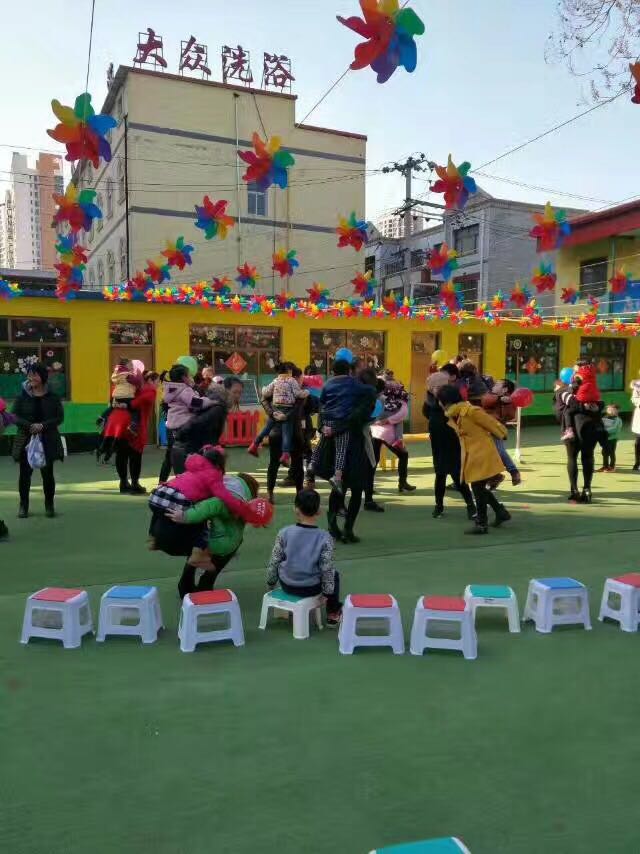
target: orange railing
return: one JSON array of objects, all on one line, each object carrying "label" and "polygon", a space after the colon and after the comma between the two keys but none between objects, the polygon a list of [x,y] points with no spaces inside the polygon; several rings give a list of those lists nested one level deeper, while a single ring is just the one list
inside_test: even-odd
[{"label": "orange railing", "polygon": [[221,438],[221,443],[227,446],[249,446],[255,438],[258,432],[258,427],[260,416],[260,411],[256,410],[247,412],[231,413],[227,416],[226,424],[224,433]]}]

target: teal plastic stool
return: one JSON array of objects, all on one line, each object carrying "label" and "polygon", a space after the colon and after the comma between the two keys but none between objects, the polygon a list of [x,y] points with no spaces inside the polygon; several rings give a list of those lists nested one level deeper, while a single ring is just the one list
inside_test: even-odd
[{"label": "teal plastic stool", "polygon": [[264,594],[259,629],[266,629],[270,610],[278,610],[291,613],[293,617],[293,635],[295,639],[308,639],[310,628],[310,618],[313,611],[318,629],[322,630],[323,626],[322,617],[322,609],[325,598],[321,595],[310,597],[300,597],[287,593],[279,588]]},{"label": "teal plastic stool", "polygon": [[397,845],[378,849],[369,854],[471,854],[470,850],[457,838],[451,837]]},{"label": "teal plastic stool", "polygon": [[468,585],[465,589],[464,598],[470,607],[475,625],[477,609],[481,607],[499,608],[506,611],[510,633],[520,633],[520,620],[517,600],[514,590],[508,586],[498,585]]}]

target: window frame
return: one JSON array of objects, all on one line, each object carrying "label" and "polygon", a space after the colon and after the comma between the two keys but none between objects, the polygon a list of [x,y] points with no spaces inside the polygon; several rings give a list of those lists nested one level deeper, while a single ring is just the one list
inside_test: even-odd
[{"label": "window frame", "polygon": [[[0,349],[7,349],[15,351],[24,350],[35,354],[37,349],[37,360],[46,364],[49,358],[44,351],[48,349],[64,350],[65,354],[64,372],[65,388],[64,395],[60,395],[63,401],[71,401],[71,322],[70,318],[49,317],[13,316],[2,315],[2,319],[7,321],[7,338],[0,338]],[[53,324],[66,326],[66,341],[61,342],[54,339],[50,339],[42,341],[23,341],[15,337],[12,325],[16,322],[30,322],[28,321],[48,322]],[[16,398],[7,398],[12,400]]]},{"label": "window frame", "polygon": [[[457,253],[457,255],[461,257],[478,253],[479,249],[479,244],[480,228],[479,224],[474,224],[467,226],[454,230],[454,248]],[[474,249],[462,249],[461,242],[464,237],[473,234],[474,238]]]},{"label": "window frame", "polygon": [[[546,393],[553,392],[553,388],[558,376],[560,367],[560,353],[561,335],[545,335],[512,333],[506,336],[505,347],[505,376],[517,384],[529,388],[535,392]],[[511,343],[517,340],[530,344],[536,341],[553,341],[555,345],[555,363],[550,369],[538,372],[520,372],[519,351],[524,348],[513,347],[514,352],[511,352]],[[543,381],[541,388],[539,383],[526,383],[522,381],[522,377],[535,377],[539,374]],[[517,370],[510,370],[510,358],[516,359],[515,366]],[[535,354],[531,353],[527,361],[534,358]],[[549,354],[543,353],[545,359]]]},{"label": "window frame", "polygon": [[[598,257],[579,262],[579,292],[581,297],[585,298],[589,296],[599,297],[605,295],[608,289],[609,267],[609,261],[608,257]],[[583,282],[583,270],[588,269],[592,269],[597,266],[602,267],[604,271],[604,279],[591,282]]]},{"label": "window frame", "polygon": [[[463,355],[473,361],[480,373],[482,372],[485,352],[485,335],[481,333],[467,333],[461,332],[458,336],[458,354]],[[478,350],[476,346],[478,338],[480,345]],[[473,355],[477,356],[477,359],[472,358]],[[465,343],[464,339],[468,341]]]},{"label": "window frame", "polygon": [[[268,198],[268,190],[260,190],[253,181],[247,184],[247,207],[248,215],[263,218],[267,218],[269,209]],[[259,199],[262,199],[264,203],[264,212],[260,212],[258,203]]]},{"label": "window frame", "polygon": [[[580,340],[580,358],[590,360],[597,368],[600,359],[609,358],[612,362],[619,358],[622,363],[622,378],[618,384],[614,384],[614,379],[616,375],[613,370],[609,372],[612,378],[612,382],[609,388],[605,388],[605,383],[601,380],[605,372],[598,372],[600,388],[604,392],[618,392],[625,391],[626,387],[626,383],[628,348],[628,342],[625,338],[582,336]],[[601,346],[610,343],[614,343],[622,346],[622,356],[599,353],[596,351],[605,349]],[[585,347],[588,343],[592,347]],[[593,352],[586,352],[589,350]]]},{"label": "window frame", "polygon": [[[388,347],[387,333],[381,329],[364,330],[348,329],[323,329],[314,327],[311,331],[309,339],[309,364],[314,366],[322,375],[326,376],[330,374],[334,359],[335,352],[342,347],[348,347],[356,357],[366,361],[369,366],[369,360],[376,358],[377,364],[373,366],[376,371],[382,371],[385,366]],[[352,336],[359,336],[366,337],[370,335],[382,336],[382,351],[377,347],[369,347],[359,348],[353,344]],[[322,347],[313,343],[315,335],[331,337],[330,343]],[[321,357],[323,361],[322,367],[315,362]]]},{"label": "window frame", "polygon": [[[236,325],[209,323],[190,323],[189,328],[189,353],[197,359],[200,368],[204,368],[203,359],[204,354],[208,352],[208,360],[205,364],[213,367],[219,374],[234,376],[241,376],[241,374],[235,374],[225,366],[226,370],[222,371],[216,354],[222,356],[226,354],[238,353],[247,363],[247,367],[243,373],[259,379],[263,377],[275,375],[275,366],[282,357],[283,335],[282,326],[256,327],[240,324]],[[254,345],[250,350],[240,342],[240,336],[247,329],[251,330],[260,328],[267,328],[271,331],[277,332],[277,347]],[[195,328],[206,329],[224,330],[227,334],[233,329],[233,339],[218,341],[212,340],[201,343],[193,343],[193,332]],[[251,359],[258,357],[258,370],[256,373],[251,367]],[[274,363],[273,368],[266,364],[266,359],[269,355]]]}]

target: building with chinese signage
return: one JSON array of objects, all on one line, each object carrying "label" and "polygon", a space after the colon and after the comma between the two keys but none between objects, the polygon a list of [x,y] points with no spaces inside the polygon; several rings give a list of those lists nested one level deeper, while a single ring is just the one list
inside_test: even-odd
[{"label": "building with chinese signage", "polygon": [[[200,77],[181,74],[143,68],[120,67],[110,78],[110,87],[101,112],[113,115],[120,124],[111,134],[112,161],[95,170],[86,162],[73,176],[80,186],[95,188],[103,217],[81,241],[91,252],[85,276],[85,289],[95,289],[125,281],[147,266],[147,259],[156,260],[167,242],[183,234],[187,243],[196,244],[192,265],[172,276],[172,285],[225,276],[235,279],[237,267],[247,262],[256,266],[261,277],[259,291],[268,294],[286,291],[301,296],[316,280],[343,297],[352,291],[348,284],[364,259],[351,248],[338,249],[336,231],[339,215],[365,214],[366,137],[355,133],[296,124],[296,97],[285,91],[251,88],[236,49],[222,63],[226,83],[208,81],[206,63],[189,39],[181,48],[189,51]],[[279,136],[295,159],[286,191],[273,186],[265,192],[241,180],[246,167],[236,153],[251,148],[251,137],[256,130],[263,137]],[[214,201],[225,199],[229,201],[228,213],[238,219],[226,240],[207,240],[194,226],[194,205],[201,205],[206,194]],[[294,276],[283,279],[272,271],[272,253],[278,249],[296,249],[301,266]],[[276,57],[276,83],[287,83],[278,66],[286,57]]]}]

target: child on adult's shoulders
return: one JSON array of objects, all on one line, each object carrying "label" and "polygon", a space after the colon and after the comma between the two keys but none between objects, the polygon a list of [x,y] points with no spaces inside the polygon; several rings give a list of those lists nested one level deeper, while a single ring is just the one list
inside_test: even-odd
[{"label": "child on adult's shoulders", "polygon": [[339,597],[340,579],[334,563],[334,544],[331,535],[318,527],[321,501],[319,493],[313,489],[303,489],[297,495],[295,501],[296,524],[283,529],[277,534],[267,572],[267,587],[272,590],[278,584],[287,593],[305,598],[322,594],[326,597],[327,622],[332,628],[339,625],[342,609]]}]

